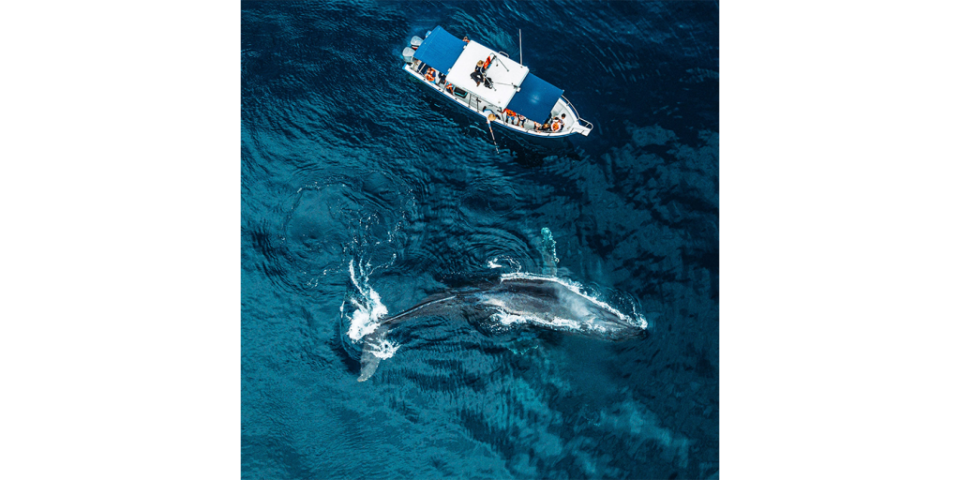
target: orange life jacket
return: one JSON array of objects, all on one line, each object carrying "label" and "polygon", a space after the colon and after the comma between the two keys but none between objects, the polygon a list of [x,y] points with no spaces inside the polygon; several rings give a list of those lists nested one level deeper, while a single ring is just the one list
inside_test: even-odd
[{"label": "orange life jacket", "polygon": [[491,56],[488,56],[486,60],[483,65],[482,69],[485,70],[487,69],[491,62]]},{"label": "orange life jacket", "polygon": [[561,128],[560,122],[558,121],[556,121],[552,123],[551,127],[554,132],[556,132],[560,130]]}]

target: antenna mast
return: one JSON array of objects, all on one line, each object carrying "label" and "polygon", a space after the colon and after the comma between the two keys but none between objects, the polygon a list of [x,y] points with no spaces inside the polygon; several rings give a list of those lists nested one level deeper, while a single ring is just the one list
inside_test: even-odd
[{"label": "antenna mast", "polygon": [[522,29],[520,29],[519,32],[519,36],[520,54],[520,63],[522,66]]}]

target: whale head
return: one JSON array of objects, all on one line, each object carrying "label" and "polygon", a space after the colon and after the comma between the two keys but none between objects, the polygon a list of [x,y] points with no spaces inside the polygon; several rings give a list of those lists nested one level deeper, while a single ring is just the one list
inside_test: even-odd
[{"label": "whale head", "polygon": [[574,331],[615,340],[628,338],[644,334],[647,324],[643,317],[633,318],[622,313],[610,305],[586,294],[576,285],[562,281],[554,277],[544,277],[527,275],[505,275],[499,286],[487,292],[491,303],[501,309],[504,313],[526,321],[570,331]]}]

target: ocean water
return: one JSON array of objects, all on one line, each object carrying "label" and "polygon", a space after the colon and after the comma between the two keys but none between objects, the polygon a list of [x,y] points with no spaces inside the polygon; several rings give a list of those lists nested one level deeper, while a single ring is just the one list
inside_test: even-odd
[{"label": "ocean water", "polygon": [[[241,8],[242,473],[245,478],[714,478],[719,476],[719,181],[719,75],[717,2],[334,2],[243,2]],[[596,126],[591,135],[557,143],[535,143],[496,131],[496,144],[483,122],[409,80],[399,54],[410,38],[438,25],[519,58],[518,29],[523,30],[523,62],[538,76],[560,87],[582,115]],[[349,329],[399,313],[434,294],[497,281],[502,275],[553,275],[647,326],[645,335],[617,341],[509,320],[436,315],[409,321],[391,331],[386,357],[370,380],[359,382],[359,347]]]}]

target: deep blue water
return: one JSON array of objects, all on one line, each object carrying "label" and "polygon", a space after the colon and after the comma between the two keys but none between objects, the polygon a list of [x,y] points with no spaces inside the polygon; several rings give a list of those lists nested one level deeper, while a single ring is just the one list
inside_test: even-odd
[{"label": "deep blue water", "polygon": [[[718,331],[719,289],[718,91],[719,87],[718,6],[715,2],[521,2],[246,2],[242,4],[242,469],[244,478],[712,478],[719,473]],[[430,295],[509,272],[542,272],[542,227],[553,231],[559,277],[579,284],[591,294],[649,322],[647,337],[614,342],[537,328],[516,328],[493,335],[473,323],[447,318],[426,318],[391,333],[400,346],[368,382],[358,383],[359,364],[345,334],[357,289],[352,276],[376,293],[392,315]],[[517,29],[523,29],[523,61],[536,75],[562,88],[584,118],[597,125],[592,135],[555,145],[532,144],[497,131],[497,147],[484,124],[407,79],[399,54],[410,38],[438,25],[518,58]]]}]

